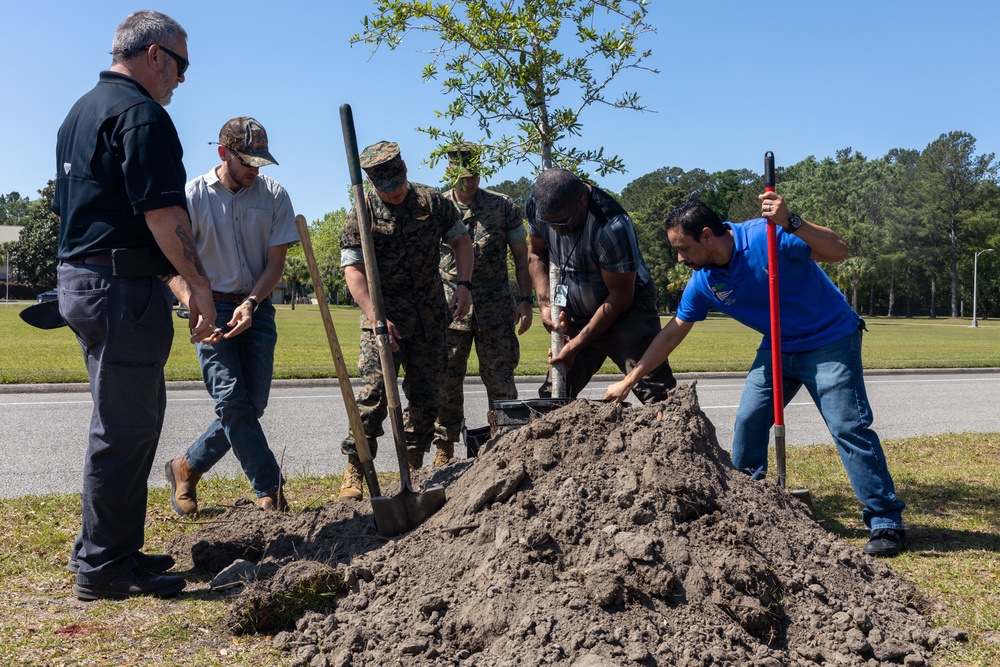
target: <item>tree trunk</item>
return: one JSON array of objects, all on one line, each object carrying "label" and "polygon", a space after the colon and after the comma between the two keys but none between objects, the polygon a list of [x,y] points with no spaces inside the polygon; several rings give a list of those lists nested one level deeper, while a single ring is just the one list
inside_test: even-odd
[{"label": "tree trunk", "polygon": [[896,294],[896,290],[894,276],[890,277],[888,297],[887,317],[892,318],[894,315],[894,309]]},{"label": "tree trunk", "polygon": [[936,302],[937,284],[936,275],[932,274],[930,277],[931,296],[930,307],[930,312],[929,317],[934,320],[937,316],[936,311]]},{"label": "tree trunk", "polygon": [[852,308],[855,312],[859,312],[858,307],[858,291],[859,281],[854,279],[850,280],[851,292],[851,300]]},{"label": "tree trunk", "polygon": [[951,245],[951,318],[959,318],[959,286],[957,262],[958,262],[958,220],[952,220],[950,237]]}]

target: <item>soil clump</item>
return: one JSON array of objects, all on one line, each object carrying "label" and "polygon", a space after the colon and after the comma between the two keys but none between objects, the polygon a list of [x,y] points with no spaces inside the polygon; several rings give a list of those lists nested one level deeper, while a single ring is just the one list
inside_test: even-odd
[{"label": "soil clump", "polygon": [[270,632],[296,665],[354,667],[373,665],[570,665],[576,667],[630,665],[774,667],[820,665],[921,667],[939,638],[922,613],[926,605],[914,587],[883,563],[836,539],[810,518],[802,504],[771,482],[755,482],[732,468],[728,453],[719,447],[712,424],[699,408],[693,384],[681,384],[666,402],[631,408],[579,399],[491,442],[478,457],[414,473],[414,481],[446,484],[449,502],[419,528],[395,540],[377,535],[368,502],[341,502],[285,516],[237,507],[198,531],[175,540],[171,550],[214,575],[238,558],[257,562],[257,579],[236,596],[228,620],[230,630]]}]

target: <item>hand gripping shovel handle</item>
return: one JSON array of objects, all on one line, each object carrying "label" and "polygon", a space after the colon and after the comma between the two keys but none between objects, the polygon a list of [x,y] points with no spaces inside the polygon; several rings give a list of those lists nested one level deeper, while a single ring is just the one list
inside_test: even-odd
[{"label": "hand gripping shovel handle", "polygon": [[373,457],[370,450],[361,417],[351,385],[349,375],[326,299],[324,287],[313,250],[306,220],[302,215],[296,215],[295,222],[318,301],[321,315],[335,366],[336,373],[348,416],[351,434],[355,441],[363,472],[372,497],[382,496],[373,463]]},{"label": "hand gripping shovel handle", "polygon": [[369,293],[376,322],[372,322],[383,374],[388,409],[400,472],[401,489],[412,491],[406,448],[401,406],[390,338],[384,311],[371,228],[371,223],[362,181],[358,148],[351,106],[345,103],[339,108],[358,224],[362,245],[362,251]]},{"label": "hand gripping shovel handle", "polygon": [[[775,448],[778,483],[780,487],[785,488],[786,476],[785,428],[783,410],[783,380],[781,346],[778,256],[776,225],[772,219],[767,218],[768,236],[768,262],[770,317],[770,332],[772,367],[772,383],[773,387]],[[775,178],[774,155],[769,150],[765,153],[764,176],[765,192],[775,192]]]}]

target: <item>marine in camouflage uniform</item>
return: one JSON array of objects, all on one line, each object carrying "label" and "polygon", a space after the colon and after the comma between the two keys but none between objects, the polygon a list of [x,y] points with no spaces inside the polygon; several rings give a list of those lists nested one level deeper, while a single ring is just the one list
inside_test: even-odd
[{"label": "marine in camouflage uniform", "polygon": [[[420,467],[431,442],[439,404],[444,358],[444,334],[449,318],[438,266],[442,241],[456,251],[459,275],[466,278],[451,298],[451,307],[457,318],[468,312],[472,257],[471,242],[456,208],[435,188],[406,181],[406,169],[395,143],[382,141],[362,151],[360,162],[374,188],[364,200],[370,215],[383,307],[393,349],[393,360],[397,373],[401,365],[406,373],[401,385],[409,404],[404,416],[405,436],[411,467]],[[384,434],[383,425],[388,410],[380,357],[372,325],[374,313],[368,291],[356,211],[352,209],[344,223],[341,238],[341,261],[349,287],[361,310],[361,340],[358,366],[363,385],[357,401],[373,455],[377,452],[377,438]],[[342,441],[342,451],[348,455],[348,466],[340,497],[361,498],[361,476],[355,441],[349,436]]]},{"label": "marine in camouflage uniform", "polygon": [[[473,343],[476,347],[480,376],[486,388],[491,410],[495,401],[517,399],[514,371],[519,361],[519,345],[514,327],[519,323],[518,334],[523,334],[532,323],[532,285],[527,264],[527,235],[520,212],[508,196],[479,188],[478,146],[466,143],[455,146],[449,153],[449,176],[457,185],[443,195],[457,206],[472,239],[475,258],[472,279],[473,306],[467,316],[450,324],[446,333],[446,363],[440,408],[437,415],[434,442],[437,449],[433,464],[444,465],[454,456],[454,444],[460,437],[464,421],[464,381]],[[456,286],[457,270],[453,251],[442,245],[440,268],[446,297],[450,298]],[[511,290],[507,267],[508,247],[514,260],[519,296],[516,301]]]}]

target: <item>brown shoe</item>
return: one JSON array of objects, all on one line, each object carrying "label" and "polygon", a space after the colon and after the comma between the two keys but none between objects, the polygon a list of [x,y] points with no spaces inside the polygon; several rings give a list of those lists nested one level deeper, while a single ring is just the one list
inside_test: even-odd
[{"label": "brown shoe", "polygon": [[289,506],[283,493],[283,489],[279,488],[277,492],[258,498],[258,505],[261,509],[266,511],[275,510],[282,512],[289,512]]},{"label": "brown shoe", "polygon": [[363,494],[362,485],[363,476],[360,459],[355,455],[349,455],[347,467],[344,474],[339,494],[339,500],[360,500]]},{"label": "brown shoe", "polygon": [[197,514],[198,510],[196,491],[196,486],[202,475],[190,468],[185,455],[166,462],[165,469],[165,476],[171,488],[171,505],[178,514],[185,516]]}]

